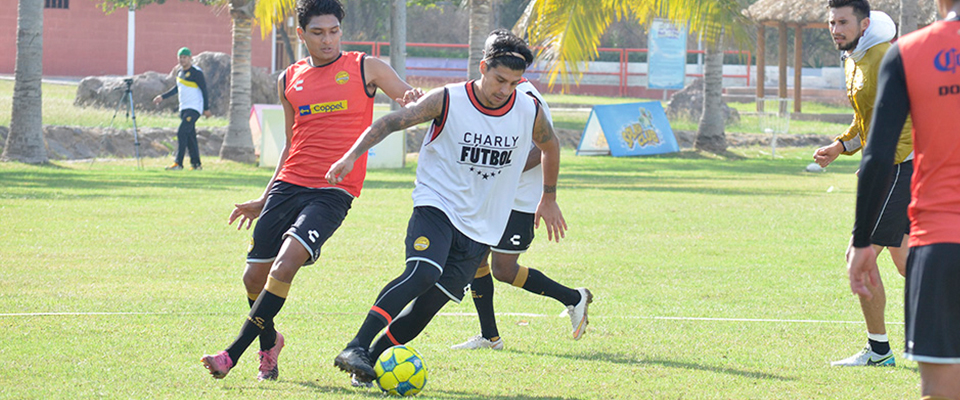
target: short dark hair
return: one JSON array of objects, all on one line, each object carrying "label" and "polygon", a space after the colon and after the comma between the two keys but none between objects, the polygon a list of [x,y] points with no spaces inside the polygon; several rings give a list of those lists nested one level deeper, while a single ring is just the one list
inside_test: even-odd
[{"label": "short dark hair", "polygon": [[870,6],[867,0],[829,0],[828,7],[831,8],[852,7],[854,15],[857,17],[858,22],[868,17],[870,13]]},{"label": "short dark hair", "polygon": [[509,31],[504,29],[497,29],[490,33],[485,42],[483,51],[485,60],[488,67],[493,68],[502,65],[510,69],[523,71],[533,62],[534,57],[526,42]]},{"label": "short dark hair", "polygon": [[299,24],[302,29],[306,29],[309,22],[313,17],[323,15],[334,15],[341,23],[345,15],[344,7],[339,0],[298,0],[296,10]]}]

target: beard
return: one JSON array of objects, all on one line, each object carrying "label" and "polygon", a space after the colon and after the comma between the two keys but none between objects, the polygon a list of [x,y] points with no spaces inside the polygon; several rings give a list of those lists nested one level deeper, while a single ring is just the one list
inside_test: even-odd
[{"label": "beard", "polygon": [[845,45],[842,45],[838,43],[836,43],[836,48],[841,51],[853,51],[857,46],[862,35],[857,37],[857,38]]}]

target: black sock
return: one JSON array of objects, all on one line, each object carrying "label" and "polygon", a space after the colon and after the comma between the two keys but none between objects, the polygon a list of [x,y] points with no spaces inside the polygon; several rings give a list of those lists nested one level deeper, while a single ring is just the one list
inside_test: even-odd
[{"label": "black sock", "polygon": [[425,293],[415,299],[412,306],[396,317],[384,333],[378,338],[369,351],[371,358],[375,359],[388,348],[397,345],[407,343],[419,335],[436,314],[450,299],[438,287],[434,286]]},{"label": "black sock", "polygon": [[872,351],[878,354],[882,355],[887,354],[890,350],[889,342],[885,342],[877,341],[868,338],[868,342],[870,346]]},{"label": "black sock", "polygon": [[[533,293],[550,297],[555,299],[568,306],[577,304],[581,299],[581,295],[577,290],[566,287],[554,281],[536,269],[523,267],[521,266],[518,272],[517,277],[513,284]],[[528,271],[524,279],[524,270]]]},{"label": "black sock", "polygon": [[494,288],[494,283],[491,275],[489,272],[480,277],[475,277],[471,284],[471,290],[474,304],[477,311],[481,328],[481,333],[483,337],[489,340],[494,340],[499,339],[499,334],[496,321],[493,302]]},{"label": "black sock", "polygon": [[[258,337],[265,328],[268,321],[272,324],[273,319],[278,313],[284,304],[289,288],[289,283],[282,283],[269,276],[267,285],[253,305],[247,319],[242,326],[240,333],[233,343],[226,350],[235,366],[242,354],[247,349],[254,339]],[[275,291],[279,294],[272,293],[271,290]]]},{"label": "black sock", "polygon": [[[273,320],[272,319],[268,321],[264,321],[264,327],[260,335],[260,351],[266,351],[272,348],[276,343],[276,335],[277,333],[275,329]],[[248,302],[252,310],[254,303],[255,305],[255,300],[248,297]]]},{"label": "black sock", "polygon": [[356,336],[348,343],[347,347],[360,347],[367,349],[375,337],[381,330],[392,322],[393,318],[399,314],[407,304],[434,286],[441,274],[440,270],[433,265],[423,261],[416,260],[407,262],[406,268],[403,274],[389,283],[383,288],[374,304],[368,313]]}]

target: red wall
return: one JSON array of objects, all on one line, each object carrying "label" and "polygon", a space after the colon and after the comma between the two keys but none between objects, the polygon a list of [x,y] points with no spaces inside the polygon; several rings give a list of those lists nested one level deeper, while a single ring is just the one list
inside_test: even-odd
[{"label": "red wall", "polygon": [[[43,75],[78,77],[97,75],[125,75],[127,62],[127,11],[122,9],[106,16],[97,5],[98,0],[71,0],[68,9],[44,9],[43,58]],[[231,22],[228,11],[223,7],[207,6],[189,1],[170,0],[163,4],[151,4],[136,12],[136,35],[134,69],[137,74],[149,71],[168,73],[177,63],[176,51],[181,47],[187,46],[196,54],[204,51],[231,52]],[[17,0],[0,0],[0,10],[10,10],[0,14],[0,74],[12,74],[15,68]],[[264,41],[260,36],[259,27],[253,26],[251,63],[256,67],[271,68],[271,42],[269,37]]]}]

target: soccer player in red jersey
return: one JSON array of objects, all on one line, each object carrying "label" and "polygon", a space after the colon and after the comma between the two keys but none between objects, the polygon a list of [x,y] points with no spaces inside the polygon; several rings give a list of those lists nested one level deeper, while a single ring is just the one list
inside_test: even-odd
[{"label": "soccer player in red jersey", "polygon": [[871,128],[860,169],[854,237],[849,252],[848,265],[851,291],[867,297],[879,281],[876,253],[870,245],[870,231],[882,206],[881,192],[886,188],[901,127],[910,113],[913,123],[913,140],[916,157],[911,189],[909,254],[906,273],[905,314],[906,358],[918,361],[921,378],[921,391],[924,399],[960,399],[960,290],[960,208],[960,68],[960,3],[956,0],[938,0],[939,11],[945,19],[901,38],[885,55],[879,73],[879,86]]},{"label": "soccer player in red jersey", "polygon": [[255,338],[260,338],[260,380],[275,380],[278,375],[277,358],[285,340],[274,328],[274,319],[285,302],[292,281],[300,267],[317,262],[323,244],[342,223],[355,197],[359,196],[366,170],[366,154],[358,158],[351,173],[335,184],[328,183],[324,176],[329,167],[341,157],[372,122],[374,96],[378,88],[402,105],[416,100],[422,92],[404,83],[391,67],[379,59],[368,57],[363,53],[341,51],[343,8],[339,0],[300,0],[297,6],[298,36],[311,55],[288,67],[278,78],[278,91],[285,114],[286,142],[274,174],[261,197],[236,205],[228,220],[230,224],[239,219],[238,229],[258,218],[249,250],[243,280],[252,309],[237,338],[226,350],[201,358],[204,365],[215,378],[223,378]]}]

